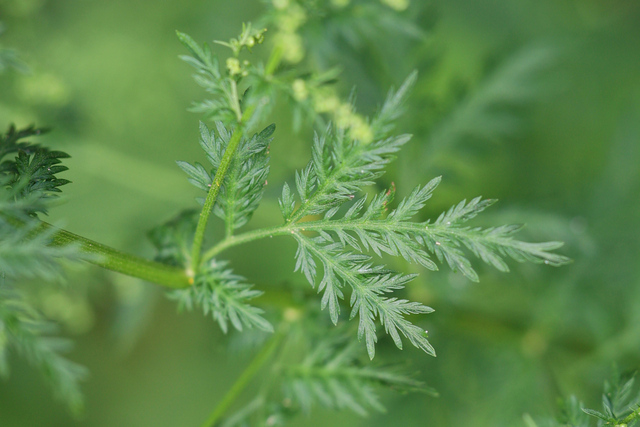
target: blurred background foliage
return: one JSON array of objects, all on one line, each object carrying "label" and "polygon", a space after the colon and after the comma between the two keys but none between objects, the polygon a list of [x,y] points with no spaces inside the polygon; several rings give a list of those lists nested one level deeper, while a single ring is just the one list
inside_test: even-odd
[{"label": "blurred background foliage", "polygon": [[[316,1],[303,2],[310,12],[295,29],[301,51],[289,58],[312,70],[341,67],[337,91],[345,96],[356,86],[359,111],[372,114],[388,90],[417,68],[420,77],[398,130],[415,134],[379,185],[384,188],[394,181],[402,198],[416,185],[442,173],[443,183],[427,207],[430,218],[462,199],[481,195],[502,200],[483,217],[483,225],[526,222],[528,240],[563,240],[574,264],[558,269],[512,264],[513,273],[503,274],[480,267],[481,281],[477,285],[445,270],[433,273],[395,260],[393,266],[422,274],[409,288],[410,297],[437,309],[423,322],[439,355],[435,360],[411,348],[399,352],[384,338],[380,356],[400,362],[441,394],[438,398],[420,394],[386,396],[387,414],[364,419],[349,413],[318,412],[311,418],[301,417],[297,425],[520,426],[525,412],[540,420],[554,413],[556,398],[574,393],[593,408],[612,363],[635,370],[640,366],[640,30],[640,3],[632,0],[543,0],[532,2],[454,0]],[[153,251],[145,236],[148,230],[192,204],[197,190],[188,184],[173,161],[199,159],[197,116],[186,111],[192,100],[202,98],[187,66],[176,58],[184,52],[173,33],[178,28],[200,41],[232,38],[245,21],[288,19],[281,10],[256,0],[202,1],[0,0],[1,48],[16,49],[23,73],[3,69],[17,58],[5,49],[0,59],[0,128],[33,124],[54,128],[42,141],[50,147],[71,153],[64,203],[50,212],[50,220],[69,230],[120,249],[150,257]],[[10,378],[0,384],[0,426],[198,426],[239,374],[249,357],[232,353],[227,344],[238,337],[225,337],[211,321],[197,313],[180,315],[157,287],[84,265],[69,271],[71,287],[25,284],[44,315],[58,322],[78,342],[70,357],[89,368],[86,413],[76,421],[52,398],[40,377],[17,359]],[[272,114],[277,130],[271,149],[272,167],[266,196],[250,227],[280,223],[276,199],[282,184],[308,160],[311,133],[307,126],[296,132],[290,107],[281,102]],[[234,269],[268,293],[270,289],[300,283],[305,279],[293,273],[293,242],[270,239],[231,251]],[[271,44],[290,36],[284,24],[270,28]]]}]

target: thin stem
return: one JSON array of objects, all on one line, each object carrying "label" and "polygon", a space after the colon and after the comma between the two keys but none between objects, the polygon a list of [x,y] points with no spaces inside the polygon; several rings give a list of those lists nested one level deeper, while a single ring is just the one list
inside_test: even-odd
[{"label": "thin stem", "polygon": [[[212,258],[223,251],[235,246],[268,237],[291,234],[300,231],[312,231],[327,230],[364,228],[371,229],[392,229],[392,226],[380,222],[368,221],[362,221],[357,222],[342,220],[332,220],[330,224],[325,221],[310,221],[298,223],[289,223],[285,225],[259,229],[228,237],[224,239],[210,249],[203,255],[203,259],[207,260]],[[393,231],[420,232],[425,232],[424,224],[416,223],[397,223],[393,225]]]},{"label": "thin stem", "polygon": [[221,160],[220,165],[217,170],[210,189],[208,193],[202,210],[200,214],[194,238],[191,255],[191,274],[195,274],[200,267],[201,251],[208,219],[213,208],[227,171],[230,165],[234,154],[242,138],[243,130],[240,123],[232,136]]},{"label": "thin stem", "polygon": [[43,221],[36,232],[53,231],[51,246],[78,245],[83,252],[94,256],[86,258],[86,261],[106,269],[142,279],[153,283],[172,288],[184,288],[189,286],[194,282],[186,274],[184,270],[177,267],[170,266],[125,253],[113,248],[61,229],[57,229],[50,224]]},{"label": "thin stem", "polygon": [[224,239],[214,246],[209,249],[203,256],[203,260],[208,260],[214,257],[218,254],[231,247],[268,237],[288,234],[297,227],[294,225],[286,225],[284,226],[277,226],[260,229],[228,237]]},{"label": "thin stem", "polygon": [[220,419],[233,403],[251,380],[269,359],[280,343],[284,334],[286,322],[283,323],[274,336],[272,336],[269,342],[264,345],[226,394],[207,419],[202,425],[202,427],[212,427]]},{"label": "thin stem", "polygon": [[236,179],[238,175],[238,169],[243,166],[239,162],[235,162],[231,168],[228,181],[225,188],[227,200],[227,209],[225,209],[225,216],[224,220],[225,224],[225,237],[229,237],[233,235],[235,218],[235,197],[237,188],[238,180]]},{"label": "thin stem", "polygon": [[231,88],[232,92],[230,101],[232,105],[234,111],[236,115],[236,119],[239,124],[241,123],[242,119],[242,113],[239,100],[236,81],[232,79],[231,82]]}]

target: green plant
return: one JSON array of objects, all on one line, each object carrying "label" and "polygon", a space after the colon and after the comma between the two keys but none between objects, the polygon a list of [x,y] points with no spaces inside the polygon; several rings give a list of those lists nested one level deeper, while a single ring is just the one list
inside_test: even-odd
[{"label": "green plant", "polygon": [[594,421],[597,420],[597,426],[604,426],[629,427],[637,426],[640,418],[640,396],[634,386],[635,380],[634,375],[617,373],[616,371],[611,382],[605,381],[602,397],[602,404],[603,412],[593,409],[585,408],[575,395],[560,401],[560,411],[556,419],[547,421],[543,424],[537,424],[530,415],[525,415],[524,419],[527,427],[537,427],[541,426],[558,427],[568,426],[577,427],[587,427],[592,426]]},{"label": "green plant", "polygon": [[[393,205],[394,185],[368,198],[367,194],[401,147],[409,141],[409,135],[394,136],[395,125],[417,76],[412,73],[398,89],[390,92],[376,115],[368,119],[356,112],[353,101],[342,102],[330,85],[336,72],[306,74],[289,64],[300,60],[281,44],[296,34],[282,30],[266,64],[241,60],[241,54],[262,43],[266,33],[247,24],[238,38],[218,43],[232,50],[223,67],[207,46],[201,46],[185,34],[177,33],[191,55],[182,58],[196,69],[196,80],[212,98],[195,104],[192,109],[215,121],[215,130],[201,122],[200,143],[211,166],[178,162],[192,184],[206,192],[199,211],[187,210],[149,234],[158,252],[155,262],[133,256],[51,226],[36,218],[50,206],[55,194],[66,181],[56,176],[65,170],[58,160],[67,156],[23,141],[40,133],[36,129],[9,130],[2,140],[2,170],[4,204],[0,224],[3,235],[0,268],[9,278],[29,274],[46,279],[58,273],[58,259],[85,259],[99,266],[171,288],[169,296],[185,309],[202,308],[226,333],[230,324],[237,330],[252,329],[262,341],[267,333],[274,333],[206,422],[210,426],[221,420],[240,392],[258,371],[270,371],[257,397],[225,422],[227,426],[249,421],[275,425],[317,402],[331,408],[349,408],[359,413],[382,408],[374,388],[381,385],[404,390],[431,390],[393,367],[375,366],[363,361],[359,346],[348,342],[348,337],[356,334],[373,360],[380,329],[390,336],[397,347],[402,348],[403,338],[426,353],[436,355],[425,330],[410,316],[430,313],[433,309],[403,298],[402,290],[416,275],[398,273],[379,264],[379,257],[396,256],[436,271],[436,260],[476,282],[478,277],[469,258],[469,253],[502,271],[509,270],[504,258],[561,266],[569,260],[553,252],[561,242],[527,243],[512,237],[521,226],[471,227],[466,224],[495,201],[477,198],[457,204],[433,221],[412,221],[438,186],[440,177],[414,190],[407,198]],[[320,127],[313,141],[311,162],[295,175],[295,185],[284,184],[279,202],[284,223],[267,228],[235,232],[248,222],[260,203],[269,170],[269,146],[276,136],[274,125],[262,127],[277,99],[284,96],[294,104],[295,113]],[[251,306],[263,294],[230,270],[220,255],[229,248],[272,236],[291,236],[298,244],[295,267],[321,295],[320,308],[329,310],[328,320],[312,303],[314,297],[279,299],[261,307]],[[40,318],[18,299],[9,280],[3,286],[1,310],[4,339],[1,348],[17,348],[47,373],[61,396],[76,408],[81,405],[75,384],[84,372],[60,357],[52,344],[37,333],[46,326],[30,327]],[[224,221],[224,236],[210,245],[204,245],[211,212]],[[357,317],[357,328],[341,319]]]}]

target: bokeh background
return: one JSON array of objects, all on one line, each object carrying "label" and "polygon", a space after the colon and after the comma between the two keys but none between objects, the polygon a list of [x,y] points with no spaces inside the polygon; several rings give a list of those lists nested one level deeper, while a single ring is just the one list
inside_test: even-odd
[{"label": "bokeh background", "polygon": [[[409,296],[437,309],[423,322],[439,355],[434,359],[410,348],[400,352],[383,340],[382,357],[404,365],[441,394],[436,398],[420,394],[384,395],[388,413],[363,419],[352,414],[321,411],[299,419],[296,425],[439,426],[519,426],[525,412],[539,419],[554,414],[556,398],[572,394],[597,407],[601,388],[614,363],[632,370],[640,367],[640,5],[634,0],[445,1],[413,0],[405,11],[370,0],[352,3],[303,26],[307,63],[319,68],[342,67],[339,90],[345,96],[357,86],[357,105],[364,114],[374,112],[390,86],[398,84],[415,68],[420,76],[398,129],[415,137],[381,181],[381,188],[394,181],[401,196],[438,174],[444,181],[426,209],[425,220],[463,199],[481,195],[502,200],[475,224],[527,223],[526,239],[566,241],[564,252],[576,261],[562,268],[512,264],[512,273],[502,274],[480,266],[481,281],[476,285],[444,268],[435,274],[398,262],[397,268],[422,274],[408,290]],[[173,161],[204,159],[197,142],[199,116],[186,111],[192,100],[203,98],[187,66],[176,57],[184,52],[173,32],[178,29],[201,41],[234,37],[242,22],[259,20],[268,6],[257,1],[0,0],[0,21],[5,25],[0,44],[17,50],[31,72],[6,71],[0,75],[0,128],[34,123],[53,128],[42,142],[71,154],[63,204],[51,211],[49,219],[73,232],[132,253],[153,257],[146,231],[194,203],[197,194]],[[215,323],[197,313],[179,315],[157,287],[88,266],[70,269],[70,287],[27,285],[44,314],[60,322],[64,333],[77,341],[70,357],[92,371],[85,385],[87,408],[81,419],[74,419],[51,395],[41,378],[23,360],[12,359],[12,376],[0,384],[0,426],[198,426],[245,366],[249,357],[232,353]],[[248,228],[280,223],[276,198],[282,186],[308,160],[311,130],[294,131],[289,107],[282,103],[272,113],[278,129],[271,149],[272,167],[265,200]],[[293,243],[275,238],[229,252],[234,268],[262,289],[305,282],[293,272]],[[367,3],[376,3],[377,16],[367,15]]]}]

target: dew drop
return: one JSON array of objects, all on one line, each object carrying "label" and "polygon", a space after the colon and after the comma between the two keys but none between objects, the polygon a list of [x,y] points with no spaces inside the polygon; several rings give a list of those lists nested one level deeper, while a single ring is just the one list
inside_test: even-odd
[{"label": "dew drop", "polygon": [[449,221],[447,221],[446,225],[449,226],[451,225],[451,222]]},{"label": "dew drop", "polygon": [[550,264],[549,260],[545,260],[544,263],[544,264],[548,264],[546,265]]},{"label": "dew drop", "polygon": [[441,243],[437,241],[434,243],[439,246],[441,245]]}]

